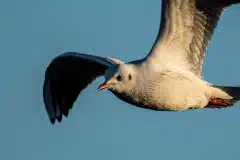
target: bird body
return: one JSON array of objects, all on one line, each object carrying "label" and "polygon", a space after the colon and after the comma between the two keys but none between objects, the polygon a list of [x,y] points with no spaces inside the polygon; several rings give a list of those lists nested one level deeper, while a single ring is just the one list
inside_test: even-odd
[{"label": "bird body", "polygon": [[140,107],[145,108],[156,110],[167,111],[180,111],[188,109],[198,108],[202,108],[208,105],[210,99],[216,97],[223,99],[231,100],[233,98],[225,92],[211,85],[205,81],[201,79],[191,72],[186,70],[182,70],[178,68],[168,67],[164,67],[158,70],[151,68],[155,65],[149,65],[152,67],[148,67],[147,65],[136,64],[134,67],[136,73],[138,73],[136,79],[137,79],[129,90],[124,90],[124,92],[117,90],[110,89],[117,97],[124,101]]},{"label": "bird body", "polygon": [[83,90],[99,76],[105,76],[105,82],[100,85],[97,90],[108,89],[121,100],[139,107],[155,110],[164,111],[181,111],[189,109],[206,108],[219,108],[231,106],[240,99],[240,87],[224,86],[219,86],[213,85],[205,81],[202,75],[202,69],[203,59],[208,44],[223,10],[230,5],[240,3],[240,0],[162,0],[162,10],[161,23],[158,35],[150,52],[142,59],[126,63],[117,59],[73,52],[64,53],[55,58],[49,65],[46,71],[43,89],[43,94],[45,106],[51,123],[54,123],[56,119],[61,123],[62,115],[67,116],[74,103]]}]

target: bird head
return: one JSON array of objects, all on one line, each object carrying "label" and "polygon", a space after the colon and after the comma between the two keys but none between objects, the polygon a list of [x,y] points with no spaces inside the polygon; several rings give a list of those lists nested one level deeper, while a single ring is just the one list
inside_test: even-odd
[{"label": "bird head", "polygon": [[116,92],[120,93],[125,92],[128,90],[130,90],[134,87],[135,83],[136,76],[134,71],[134,67],[132,65],[128,64],[120,64],[120,65],[108,68],[105,73],[105,82],[101,84],[98,88],[98,90],[109,89]]}]

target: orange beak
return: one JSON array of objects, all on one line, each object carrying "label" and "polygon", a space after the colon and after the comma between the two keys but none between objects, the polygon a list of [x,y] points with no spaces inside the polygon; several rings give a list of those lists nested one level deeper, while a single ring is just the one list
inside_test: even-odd
[{"label": "orange beak", "polygon": [[101,84],[97,89],[98,91],[109,88],[112,84],[107,82],[105,82]]}]

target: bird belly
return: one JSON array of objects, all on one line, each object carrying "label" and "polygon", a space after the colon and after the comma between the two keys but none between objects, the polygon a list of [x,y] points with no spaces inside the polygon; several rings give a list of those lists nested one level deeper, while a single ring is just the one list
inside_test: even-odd
[{"label": "bird belly", "polygon": [[205,107],[208,103],[209,100],[207,90],[208,89],[206,84],[201,80],[199,80],[194,77],[191,77],[194,79],[188,78],[190,77],[187,78],[182,75],[179,76],[177,73],[170,73],[170,75],[165,75],[161,77],[157,85],[155,81],[154,84],[155,87],[150,87],[154,89],[152,93],[152,101],[151,105],[155,106],[160,110],[180,111],[183,110],[195,108],[201,108]]},{"label": "bird belly", "polygon": [[204,81],[193,75],[193,76],[186,75],[175,72],[165,72],[162,74],[160,74],[152,80],[144,81],[141,86],[142,86],[141,96],[138,96],[137,102],[138,106],[145,108],[164,111],[180,111],[188,109],[199,108],[203,108],[208,104],[209,100],[208,89],[208,85]]},{"label": "bird belly", "polygon": [[174,86],[168,86],[158,85],[160,86],[155,89],[159,88],[160,89],[156,92],[151,92],[153,93],[146,96],[146,95],[142,97],[138,95],[138,97],[129,96],[126,94],[120,94],[113,91],[111,91],[115,96],[124,101],[135,106],[142,108],[160,111],[182,111],[188,109],[201,108],[205,107],[208,103],[208,98],[203,94],[205,93],[200,93],[198,94],[194,93],[194,87],[189,90],[188,89],[186,85],[185,88],[181,88]]},{"label": "bird belly", "polygon": [[197,77],[192,77],[186,76],[185,78],[183,74],[172,72],[160,74],[160,76],[153,78],[155,80],[148,80],[144,79],[143,81],[139,81],[140,84],[137,86],[141,86],[133,93],[129,95],[124,93],[119,93],[109,90],[120,99],[128,103],[139,107],[153,110],[166,111],[180,111],[188,109],[199,108],[203,108],[207,105],[209,101],[209,97],[207,92],[208,90],[208,85],[202,80]]}]

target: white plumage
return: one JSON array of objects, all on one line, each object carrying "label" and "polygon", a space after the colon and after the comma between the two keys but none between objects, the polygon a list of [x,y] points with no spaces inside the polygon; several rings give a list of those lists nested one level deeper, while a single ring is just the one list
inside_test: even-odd
[{"label": "white plumage", "polygon": [[113,58],[100,57],[87,54],[69,52],[56,57],[50,64],[46,70],[43,91],[43,95],[46,109],[51,122],[54,123],[56,118],[60,122],[63,115],[67,116],[74,103],[81,91],[87,87],[93,80],[100,76],[105,76],[105,82],[99,86],[98,90],[104,89],[108,89],[119,98],[124,101],[140,107],[156,110],[177,111],[195,108],[218,108],[232,106],[240,97],[240,88],[236,87],[214,86],[204,81],[202,75],[202,69],[203,59],[208,42],[211,38],[221,14],[224,9],[232,4],[240,3],[240,0],[162,0],[161,26],[156,40],[150,52],[145,58],[127,63],[121,61]]}]

